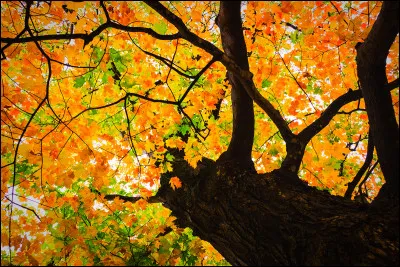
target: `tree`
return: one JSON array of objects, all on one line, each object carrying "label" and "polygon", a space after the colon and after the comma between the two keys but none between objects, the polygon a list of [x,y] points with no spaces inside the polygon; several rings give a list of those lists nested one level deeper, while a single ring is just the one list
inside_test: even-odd
[{"label": "tree", "polygon": [[121,264],[138,265],[155,264],[224,264],[222,257],[208,244],[195,237],[208,241],[231,265],[340,265],[399,265],[399,190],[398,89],[398,2],[168,2],[27,2],[2,2],[2,46],[1,123],[2,143],[2,263],[25,265],[50,264],[64,265]]}]

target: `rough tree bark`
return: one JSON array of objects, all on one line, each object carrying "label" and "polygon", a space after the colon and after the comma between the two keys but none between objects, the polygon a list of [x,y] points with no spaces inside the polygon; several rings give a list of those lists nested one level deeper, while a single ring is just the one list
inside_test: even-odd
[{"label": "rough tree bark", "polygon": [[[390,205],[365,205],[312,188],[303,183],[296,175],[297,170],[290,169],[299,165],[296,153],[301,152],[309,140],[329,122],[326,118],[333,115],[348,98],[356,98],[360,92],[350,92],[331,105],[317,123],[312,125],[296,136],[288,132],[283,134],[293,142],[287,146],[288,159],[281,169],[265,174],[255,174],[252,163],[249,167],[249,140],[253,138],[249,131],[254,121],[249,99],[242,87],[247,88],[243,78],[239,79],[234,73],[228,72],[229,81],[232,85],[234,132],[228,151],[216,162],[203,158],[201,165],[194,169],[187,164],[182,151],[174,150],[169,151],[176,157],[173,165],[174,171],[163,176],[161,180],[161,187],[156,197],[172,210],[179,226],[192,228],[195,234],[208,241],[233,265],[399,265],[399,216],[398,201],[392,201]],[[226,54],[242,68],[248,71],[248,63],[244,56],[246,52],[242,32],[238,30],[241,22],[240,15],[240,3],[221,3],[218,24],[221,29],[223,46]],[[374,134],[374,142],[381,142],[377,136],[382,136],[377,127],[387,128],[394,132],[384,135],[398,141],[398,128],[394,128],[391,121],[378,116],[378,107],[392,105],[386,95],[375,108],[367,103],[368,115],[372,117],[371,127],[375,128]],[[384,88],[387,83],[380,68],[371,67],[371,62],[366,59],[359,71],[373,69],[367,73],[373,77],[366,81],[373,81],[375,76],[380,76],[377,83],[363,87],[362,93],[376,92],[376,88]],[[183,187],[174,191],[168,186],[168,178],[175,175],[181,178]],[[381,150],[378,155],[382,159],[393,156],[391,150]],[[385,19],[388,8],[384,6],[377,22]],[[234,168],[226,162],[235,162],[242,165],[238,168]],[[388,185],[396,184],[396,179],[388,178]],[[399,192],[397,188],[390,188],[391,196]],[[378,42],[371,38],[368,42]],[[244,146],[239,145],[245,139]],[[398,165],[394,165],[397,170],[398,177]]]},{"label": "rough tree bark", "polygon": [[398,227],[398,208],[386,210],[364,205],[309,187],[301,182],[293,183],[278,171],[262,175],[244,171],[233,173],[230,168],[219,166],[212,161],[203,158],[203,167],[194,170],[182,159],[183,153],[175,151],[174,156],[179,160],[174,163],[174,174],[181,178],[183,187],[174,191],[168,185],[168,177],[163,177],[162,186],[156,197],[178,217],[177,224],[183,227],[191,227],[196,235],[209,242],[233,265],[395,265],[399,264],[398,249],[399,234]]}]

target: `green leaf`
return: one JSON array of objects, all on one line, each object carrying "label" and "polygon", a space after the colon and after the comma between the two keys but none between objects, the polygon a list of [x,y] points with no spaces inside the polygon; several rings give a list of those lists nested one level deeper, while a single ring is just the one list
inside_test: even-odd
[{"label": "green leaf", "polygon": [[154,24],[154,27],[156,31],[157,32],[161,34],[165,34],[167,30],[167,24],[165,22],[161,21],[161,22]]},{"label": "green leaf", "polygon": [[99,113],[100,112],[96,109],[91,110],[89,111],[89,115],[95,115]]},{"label": "green leaf", "polygon": [[97,236],[99,239],[104,239],[104,238],[106,234],[103,232],[99,232],[98,231]]},{"label": "green leaf", "polygon": [[269,154],[273,156],[275,156],[280,152],[275,148],[277,147],[273,147],[269,150]]},{"label": "green leaf", "polygon": [[172,162],[173,161],[175,157],[172,155],[168,153],[167,152],[166,156],[165,156],[168,161]]},{"label": "green leaf", "polygon": [[297,43],[298,39],[298,35],[297,32],[292,32],[294,33],[290,34],[290,38],[292,42],[293,43]]},{"label": "green leaf", "polygon": [[[94,264],[96,265],[100,265],[101,264],[101,260],[96,254],[93,260]],[[92,240],[91,243],[93,244]]]},{"label": "green leaf", "polygon": [[190,130],[190,127],[188,125],[184,124],[179,127],[179,131],[184,135]]},{"label": "green leaf", "polygon": [[133,157],[136,157],[137,156],[134,151],[133,149],[129,151],[129,155]]},{"label": "green leaf", "polygon": [[202,120],[201,116],[200,116],[196,114],[194,114],[192,118],[192,121],[195,126],[199,128],[203,128],[201,127],[202,121]]},{"label": "green leaf", "polygon": [[93,53],[95,61],[95,62],[99,62],[103,55],[104,51],[102,48],[95,46],[93,49]]},{"label": "green leaf", "polygon": [[270,86],[272,83],[272,82],[266,79],[265,78],[262,82],[262,88],[266,88]]},{"label": "green leaf", "polygon": [[341,166],[341,161],[336,161],[333,166],[333,167],[335,170],[339,170]]},{"label": "green leaf", "polygon": [[121,61],[121,57],[120,53],[116,50],[112,48],[111,47],[109,51],[110,57],[113,60],[111,61],[117,62]]},{"label": "green leaf", "polygon": [[105,22],[103,17],[101,16],[99,16],[99,18],[100,24],[104,24],[104,22]]},{"label": "green leaf", "polygon": [[108,77],[112,76],[113,74],[113,72],[109,70],[107,71],[105,71],[102,77],[102,83],[107,83],[108,81]]},{"label": "green leaf", "polygon": [[228,136],[221,136],[220,139],[221,139],[221,143],[225,145],[229,145],[230,139]]},{"label": "green leaf", "polygon": [[318,94],[322,94],[323,91],[322,91],[321,87],[315,87],[314,89],[314,93]]},{"label": "green leaf", "polygon": [[78,77],[76,80],[75,78],[75,82],[74,86],[75,88],[79,88],[82,87],[86,80],[84,76],[82,76]]}]

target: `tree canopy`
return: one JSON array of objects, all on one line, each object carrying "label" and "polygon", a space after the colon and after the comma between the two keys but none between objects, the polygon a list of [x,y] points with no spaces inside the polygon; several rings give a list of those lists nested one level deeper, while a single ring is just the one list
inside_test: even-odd
[{"label": "tree canopy", "polygon": [[[382,206],[398,205],[398,163],[399,67],[398,5],[379,2],[300,1],[246,2],[202,2],[30,1],[1,1],[1,263],[16,265],[206,265],[279,263],[283,264],[320,263],[308,261],[301,253],[313,253],[320,258],[319,250],[293,251],[282,256],[280,250],[264,253],[262,241],[246,236],[263,223],[279,227],[278,219],[286,222],[283,203],[302,201],[291,195],[300,186],[308,197],[323,196],[317,201],[305,200],[300,214],[307,214],[312,208],[316,221],[331,224],[335,218],[351,221],[350,211],[359,214],[353,218],[365,219],[370,209],[383,210]],[[271,216],[235,228],[235,220],[243,221],[241,211],[258,213],[259,206],[253,201],[277,203],[259,213]],[[384,246],[385,260],[398,250],[398,231]],[[375,214],[369,226],[378,225],[379,216]],[[288,247],[300,243],[297,237],[288,241]],[[255,196],[236,205],[235,200],[249,198],[253,189]],[[234,207],[238,214],[222,209],[225,205]],[[224,239],[227,232],[238,233],[231,239]],[[262,255],[248,260],[243,254]],[[329,228],[329,233],[334,237],[338,228]],[[247,252],[234,243],[253,248]],[[290,236],[294,228],[290,229],[279,234]],[[382,204],[373,207],[375,197]],[[268,236],[273,242],[281,238]],[[237,195],[226,196],[225,191]]]}]

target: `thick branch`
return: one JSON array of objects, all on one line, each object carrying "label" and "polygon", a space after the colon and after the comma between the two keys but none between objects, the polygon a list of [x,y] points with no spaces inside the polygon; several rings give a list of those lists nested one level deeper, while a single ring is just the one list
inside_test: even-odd
[{"label": "thick branch", "polygon": [[350,182],[344,196],[346,198],[351,199],[352,194],[355,188],[360,181],[362,177],[370,165],[372,161],[373,158],[374,146],[371,134],[371,128],[369,131],[369,137],[368,142],[367,153],[365,161],[362,166],[357,173],[352,182]]},{"label": "thick branch", "polygon": [[190,31],[183,22],[182,19],[177,16],[170,11],[160,3],[157,1],[143,1],[152,8],[164,18],[178,29],[180,36],[186,40],[187,40],[196,46],[203,49],[214,56],[218,57],[224,53],[216,47],[216,46],[209,42],[199,37],[195,34]]},{"label": "thick branch", "polygon": [[160,34],[149,28],[141,27],[134,27],[122,25],[111,21],[108,21],[100,26],[89,34],[80,33],[70,34],[60,34],[40,35],[36,36],[20,37],[21,33],[25,32],[25,28],[16,38],[5,37],[1,37],[1,42],[4,43],[9,44],[24,43],[36,41],[59,40],[63,40],[80,39],[84,40],[84,44],[87,45],[97,36],[103,31],[108,28],[112,28],[121,30],[132,33],[144,33],[148,34],[157,39],[164,40],[172,40],[180,38],[180,33],[173,34],[169,35],[164,35]]},{"label": "thick branch", "polygon": [[365,102],[373,138],[381,168],[385,178],[386,182],[376,199],[380,200],[383,198],[389,199],[390,203],[398,202],[399,188],[399,130],[394,111],[390,92],[384,89],[387,83],[386,70],[386,60],[391,46],[399,32],[399,1],[388,2],[384,2],[378,17],[369,33],[365,42],[358,47],[356,60],[357,62],[357,70]]},{"label": "thick branch", "polygon": [[152,102],[168,104],[173,105],[181,105],[177,102],[167,100],[153,99],[146,96],[141,95],[136,93],[127,93],[126,95],[119,99],[111,103],[105,105],[94,107],[90,107],[86,109],[81,111],[70,119],[69,122],[75,119],[84,113],[89,111],[92,110],[97,110],[113,106],[125,100],[129,97],[132,96],[147,100],[147,101]]},{"label": "thick branch", "polygon": [[186,97],[187,95],[193,87],[197,82],[201,76],[202,75],[206,72],[205,71],[209,69],[213,63],[217,61],[218,60],[214,57],[193,77],[194,79],[188,87],[181,97],[178,102],[179,105],[181,105],[181,104]]},{"label": "thick branch", "polygon": [[130,202],[134,203],[142,199],[146,200],[149,203],[159,203],[163,201],[159,198],[160,197],[154,196],[148,198],[138,197],[134,197],[126,196],[115,194],[109,194],[104,196],[104,199],[112,201],[113,200],[116,198],[118,198],[126,202]]},{"label": "thick branch", "polygon": [[[308,126],[299,134],[299,138],[307,142],[326,126],[328,125],[331,120],[338,112],[343,106],[353,101],[359,100],[364,97],[361,90],[349,90],[348,92],[340,96],[331,103],[327,108],[321,115],[321,116]],[[399,87],[399,78],[390,83],[385,86],[385,91],[389,92],[394,89]]]},{"label": "thick branch", "polygon": [[[321,116],[308,126],[301,132],[297,136],[293,136],[289,141],[286,141],[286,149],[287,155],[282,164],[281,168],[289,172],[293,173],[297,173],[300,167],[301,163],[307,143],[320,131],[329,124],[331,120],[335,115],[339,114],[339,110],[345,105],[353,101],[358,100],[362,98],[362,94],[361,90],[349,90],[347,93],[341,96],[334,100],[322,114]],[[397,79],[386,86],[385,90],[389,91],[399,86],[399,79]]]}]

